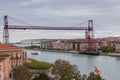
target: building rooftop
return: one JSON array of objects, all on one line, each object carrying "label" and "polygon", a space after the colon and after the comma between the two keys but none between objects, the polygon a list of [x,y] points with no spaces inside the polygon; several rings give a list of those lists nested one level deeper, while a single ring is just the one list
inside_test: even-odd
[{"label": "building rooftop", "polygon": [[17,50],[15,49],[20,50],[22,50],[22,48],[19,48],[15,46],[8,45],[0,43],[0,50]]}]

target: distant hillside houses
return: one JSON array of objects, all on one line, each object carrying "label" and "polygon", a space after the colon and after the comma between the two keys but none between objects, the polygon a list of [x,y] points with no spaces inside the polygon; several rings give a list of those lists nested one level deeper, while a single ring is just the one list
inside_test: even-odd
[{"label": "distant hillside houses", "polygon": [[[54,50],[58,50],[71,51],[75,51],[73,50],[78,51],[86,51],[86,50],[88,47],[88,42],[84,40],[80,39],[75,39],[77,40],[73,39],[74,40],[70,39],[72,40],[56,40],[42,41],[41,44],[41,49]],[[93,40],[92,41],[93,44],[91,46],[92,49],[98,50],[98,46],[99,47],[97,43]]]},{"label": "distant hillside houses", "polygon": [[35,44],[39,44],[40,48],[43,49],[54,50],[58,50],[73,51],[71,50],[80,51],[86,51],[84,50],[88,49],[89,46],[92,46],[90,47],[95,49],[93,50],[99,50],[104,47],[108,46],[112,46],[114,45],[116,49],[116,53],[117,51],[119,54],[120,50],[120,37],[107,37],[103,38],[96,38],[96,39],[92,41],[93,45],[88,45],[87,39],[78,39],[80,38],[76,39],[36,39],[22,40],[21,43],[26,44],[32,44],[30,45]]}]

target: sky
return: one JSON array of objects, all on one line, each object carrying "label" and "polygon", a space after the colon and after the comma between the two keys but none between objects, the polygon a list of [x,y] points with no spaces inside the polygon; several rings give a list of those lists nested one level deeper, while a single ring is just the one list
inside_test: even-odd
[{"label": "sky", "polygon": [[[4,15],[8,15],[8,20],[9,24],[16,25],[31,25],[40,26],[44,25],[45,26],[56,26],[71,27],[75,26],[76,27],[80,27],[87,26],[87,21],[91,19],[93,19],[94,23],[94,28],[95,38],[108,37],[115,36],[120,37],[120,13],[120,0],[0,0],[0,41],[3,42],[3,30],[4,18],[3,20]],[[68,39],[72,38],[84,38],[84,31],[61,31],[35,30],[9,30],[10,40],[10,42],[18,42],[22,40],[29,39],[51,39],[64,38]]]}]

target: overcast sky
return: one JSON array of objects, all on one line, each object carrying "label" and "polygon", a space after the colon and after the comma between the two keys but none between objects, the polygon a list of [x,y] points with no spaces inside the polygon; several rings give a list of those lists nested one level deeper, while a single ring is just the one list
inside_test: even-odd
[{"label": "overcast sky", "polygon": [[[96,38],[100,37],[113,36],[119,36],[120,34],[120,0],[0,0],[0,40],[2,43],[3,39],[3,30],[2,32],[3,26],[3,16],[7,14],[8,16],[9,17],[15,18],[17,20],[24,22],[24,24],[14,20],[10,18],[9,19],[9,24],[18,25],[25,25],[29,24],[31,25],[35,25],[55,26],[76,26],[80,27],[87,26],[87,20],[92,19],[94,20],[95,36]],[[10,41],[13,42],[17,42],[26,39],[30,39],[55,38],[83,38],[84,36],[84,31],[48,31],[28,30],[24,31],[16,30],[11,30],[9,31],[10,37]],[[86,23],[84,24],[80,24],[84,22]]]}]

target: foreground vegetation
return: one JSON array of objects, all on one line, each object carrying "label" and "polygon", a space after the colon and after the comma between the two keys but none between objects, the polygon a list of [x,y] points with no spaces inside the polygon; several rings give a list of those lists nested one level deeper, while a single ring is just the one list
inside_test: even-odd
[{"label": "foreground vegetation", "polygon": [[101,48],[102,52],[108,53],[111,52],[111,53],[116,52],[116,49],[114,45],[113,46],[109,46],[103,47]]},{"label": "foreground vegetation", "polygon": [[13,70],[13,72],[14,80],[30,80],[31,79],[31,75],[29,69],[24,66],[19,66],[17,67]]},{"label": "foreground vegetation", "polygon": [[24,62],[24,66],[30,69],[40,69],[38,70],[49,69],[51,66],[51,64],[46,62],[34,60],[35,59],[31,59],[30,58],[31,62]]},{"label": "foreground vegetation", "polygon": [[40,73],[39,75],[34,77],[32,80],[50,80],[50,79],[46,73]]},{"label": "foreground vegetation", "polygon": [[73,65],[70,64],[69,61],[58,59],[58,61],[57,59],[53,65],[52,74],[58,74],[60,76],[60,80],[69,80],[73,79],[78,80],[82,77],[81,76],[78,70],[77,66]]},{"label": "foreground vegetation", "polygon": [[[91,72],[88,76],[87,78],[87,75],[85,75],[81,76],[80,72],[77,67],[76,65],[73,65],[69,63],[69,61],[59,59],[55,61],[53,65],[52,65],[49,63],[45,62],[37,61],[33,59],[32,58],[30,62],[24,62],[24,66],[20,66],[16,67],[16,69],[14,71],[14,80],[52,80],[50,79],[55,80],[103,80],[101,76],[100,75],[95,73],[96,72]],[[36,69],[38,70],[39,68],[39,72],[41,70],[46,70],[50,69],[48,70],[50,71],[52,76],[54,75],[58,76],[54,78],[54,79],[50,77],[50,74],[48,77],[49,72],[40,72],[36,74],[36,73],[32,75],[36,75],[33,78],[31,73],[30,70],[31,69],[36,70]]]}]

